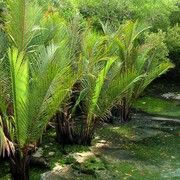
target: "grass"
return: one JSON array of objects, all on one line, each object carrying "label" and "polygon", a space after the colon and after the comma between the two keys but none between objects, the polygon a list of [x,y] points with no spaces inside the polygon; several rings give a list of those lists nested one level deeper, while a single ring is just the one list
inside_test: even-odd
[{"label": "grass", "polygon": [[82,173],[86,174],[91,175],[95,178],[98,178],[99,176],[97,172],[95,171],[98,170],[104,170],[106,169],[105,164],[104,164],[101,162],[97,161],[94,157],[91,157],[84,162],[83,163],[75,162],[72,167],[77,170],[81,173]]},{"label": "grass", "polygon": [[[139,130],[140,127],[133,128],[136,123],[132,122],[129,124],[124,125],[118,129],[113,126],[109,127],[107,126],[102,130],[97,130],[97,135],[100,136],[108,142],[112,142],[114,147],[114,145],[120,149],[114,152],[110,155],[100,155],[100,157],[107,166],[107,170],[112,174],[113,174],[115,179],[149,179],[149,180],[154,179],[154,180],[159,179],[164,179],[166,173],[169,179],[176,179],[180,177],[180,172],[178,175],[178,169],[180,160],[180,156],[179,152],[180,150],[180,146],[179,133],[180,127],[173,127],[172,133],[162,132],[161,134],[153,135],[149,137],[143,136]],[[128,130],[128,134],[122,134],[122,129]],[[146,122],[144,122],[144,129],[146,129]],[[130,133],[130,127],[133,130]],[[174,171],[176,174],[170,174]],[[107,136],[107,134],[111,134],[111,136]],[[127,152],[124,154],[120,152]],[[136,137],[142,137],[140,138],[134,138]]]},{"label": "grass", "polygon": [[180,103],[176,102],[171,102],[163,100],[159,98],[150,97],[146,96],[148,97],[142,97],[137,100],[134,105],[134,107],[150,114],[155,114],[167,116],[180,117]]},{"label": "grass", "polygon": [[[72,158],[67,158],[66,155],[70,153],[81,152],[90,150],[89,149],[89,148],[84,146],[78,145],[73,145],[62,146],[58,144],[55,139],[56,137],[55,131],[52,129],[48,129],[46,132],[42,142],[41,146],[43,149],[43,157],[44,157],[49,160],[50,164],[50,169],[31,168],[30,171],[30,180],[41,180],[40,175],[45,172],[53,169],[57,163],[63,166],[64,165],[70,164],[75,162],[76,161]],[[56,153],[52,156],[49,156],[49,152],[54,152]]]}]

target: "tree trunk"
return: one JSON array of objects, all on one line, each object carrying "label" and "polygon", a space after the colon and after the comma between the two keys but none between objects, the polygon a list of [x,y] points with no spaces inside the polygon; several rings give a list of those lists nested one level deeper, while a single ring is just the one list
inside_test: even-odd
[{"label": "tree trunk", "polygon": [[131,108],[129,107],[123,106],[122,109],[121,113],[122,117],[121,116],[122,120],[123,121],[129,121],[131,118]]},{"label": "tree trunk", "polygon": [[11,157],[10,158],[11,171],[12,179],[15,180],[29,180],[29,168],[30,156],[27,154],[23,154],[19,151],[17,150],[13,156]]},{"label": "tree trunk", "polygon": [[[70,123],[70,117],[69,119],[66,113],[57,112],[56,115],[56,137],[58,142],[63,145],[70,145],[74,144],[81,145],[90,146],[94,130],[94,125],[89,129],[87,128],[87,124],[84,123],[86,122],[82,122],[80,125],[79,123],[79,130],[77,129],[75,130],[73,125],[71,121]],[[78,124],[75,125],[78,126]]]},{"label": "tree trunk", "polygon": [[[131,107],[127,107],[126,104],[127,103],[122,103],[122,105],[118,105],[115,107],[113,107],[111,111],[113,118],[115,118],[115,121],[119,121],[117,122],[119,123],[126,121],[129,121],[131,118]],[[114,119],[113,120],[114,122]]]},{"label": "tree trunk", "polygon": [[85,137],[80,137],[82,138],[81,143],[81,145],[87,146],[91,146],[92,136],[87,134],[88,135],[83,136]]},{"label": "tree trunk", "polygon": [[58,142],[62,144],[74,144],[75,140],[74,134],[73,131],[72,123],[70,121],[68,113],[64,113],[58,112],[56,114],[56,137]]}]

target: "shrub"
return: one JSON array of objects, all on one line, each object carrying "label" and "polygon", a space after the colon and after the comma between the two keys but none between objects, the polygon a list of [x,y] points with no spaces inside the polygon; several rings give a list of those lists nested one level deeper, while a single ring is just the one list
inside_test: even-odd
[{"label": "shrub", "polygon": [[169,51],[172,52],[180,52],[180,29],[179,24],[174,25],[176,26],[170,27],[168,28],[167,35],[165,41],[167,45]]},{"label": "shrub", "polygon": [[150,56],[152,57],[153,56],[154,61],[158,62],[157,63],[166,60],[164,59],[168,59],[168,55],[169,51],[165,42],[166,38],[166,33],[161,30],[157,30],[159,31],[156,33],[150,32],[145,34],[145,44],[148,44],[153,45],[153,51],[152,51]]},{"label": "shrub", "polygon": [[80,12],[85,19],[90,18],[92,18],[92,23],[93,27],[97,30],[101,30],[101,26],[100,21],[101,21],[104,23],[109,22],[112,27],[118,28],[121,23],[128,17],[130,12],[129,7],[129,1],[124,1],[126,0],[121,1],[115,0],[106,0],[108,1],[100,0],[98,1],[90,0],[87,2],[83,0],[80,0],[78,3],[78,7],[80,11]]},{"label": "shrub", "polygon": [[179,76],[180,78],[180,59],[179,55],[180,51],[180,29],[179,24],[174,25],[176,26],[170,27],[168,28],[167,35],[165,41],[167,45],[167,47],[169,51],[169,58],[175,63],[176,67],[174,72],[172,73],[176,76]]}]

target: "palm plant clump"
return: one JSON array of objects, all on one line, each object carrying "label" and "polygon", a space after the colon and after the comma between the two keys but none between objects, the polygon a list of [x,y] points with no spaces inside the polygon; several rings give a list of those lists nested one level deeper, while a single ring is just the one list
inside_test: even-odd
[{"label": "palm plant clump", "polygon": [[[73,73],[70,63],[70,59],[67,54],[68,50],[66,34],[64,25],[56,24],[55,23],[58,17],[54,16],[44,17],[40,8],[30,1],[14,1],[10,0],[8,3],[7,23],[4,28],[4,31],[8,40],[8,44],[5,53],[1,50],[2,58],[0,62],[0,108],[0,140],[0,149],[3,153],[7,151],[10,158],[11,168],[13,179],[28,179],[29,162],[32,150],[36,147],[36,144],[42,136],[43,132],[51,118],[54,114],[65,97],[70,90],[77,78],[77,74]],[[55,40],[59,37],[59,41]]]},{"label": "palm plant clump", "polygon": [[[93,136],[94,130],[98,122],[112,116],[112,114],[117,116],[122,121],[129,120],[131,116],[131,108],[134,102],[143,91],[155,78],[164,73],[169,69],[173,67],[173,65],[169,60],[160,61],[156,61],[152,55],[153,46],[148,44],[143,44],[141,45],[137,43],[138,37],[145,29],[137,27],[138,22],[132,23],[134,22],[129,21],[116,32],[112,33],[107,33],[106,26],[103,27],[106,34],[106,37],[93,32],[89,29],[84,33],[81,47],[83,47],[79,56],[82,60],[81,60],[84,65],[84,71],[79,82],[79,96],[74,104],[71,104],[67,111],[61,117],[60,113],[57,117],[59,123],[59,129],[57,129],[58,134],[57,138],[60,143],[69,144],[79,144],[90,145]],[[76,109],[80,107],[81,117],[77,118]],[[115,108],[115,113],[113,112]]]},{"label": "palm plant clump", "polygon": [[119,69],[119,76],[123,76],[128,73],[135,73],[137,77],[141,77],[138,81],[131,86],[126,92],[123,98],[119,99],[119,101],[115,103],[115,111],[114,115],[118,117],[122,121],[128,121],[131,117],[131,109],[133,104],[139,96],[152,81],[161,75],[167,72],[169,69],[175,67],[166,56],[161,57],[161,59],[157,59],[158,55],[156,49],[155,51],[156,45],[151,43],[142,44],[138,42],[140,36],[147,28],[142,27],[138,25],[138,21],[135,22],[129,21],[121,26],[118,31],[110,35],[108,33],[108,26],[103,26],[104,33],[109,35],[112,43],[111,47],[111,51],[116,55],[118,60],[121,65],[121,69]]}]

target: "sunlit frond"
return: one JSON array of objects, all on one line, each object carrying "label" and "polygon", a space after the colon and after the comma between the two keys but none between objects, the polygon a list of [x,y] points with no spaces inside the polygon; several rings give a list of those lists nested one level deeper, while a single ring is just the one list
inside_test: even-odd
[{"label": "sunlit frond", "polygon": [[14,116],[16,128],[16,137],[18,142],[20,146],[23,146],[26,141],[26,137],[23,135],[28,132],[27,131],[28,123],[27,118],[28,120],[28,115],[26,110],[28,105],[28,99],[29,83],[28,74],[29,76],[28,67],[28,61],[26,60],[24,60],[24,54],[21,52],[20,54],[16,48],[13,49],[9,49],[9,53],[10,68],[10,72],[12,87],[12,99],[14,112]]}]

